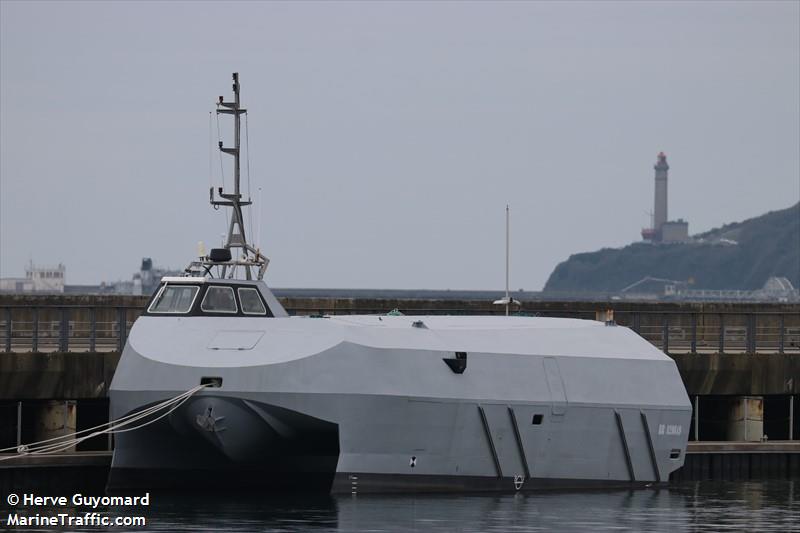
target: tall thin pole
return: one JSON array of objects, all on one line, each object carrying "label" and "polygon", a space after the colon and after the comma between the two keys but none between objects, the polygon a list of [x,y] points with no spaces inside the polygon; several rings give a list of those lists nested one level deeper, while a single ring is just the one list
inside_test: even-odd
[{"label": "tall thin pole", "polygon": [[[234,135],[235,152],[234,163],[234,193],[237,199],[241,199],[240,192],[240,95],[238,73],[233,73],[234,108],[234,122],[235,120]],[[244,229],[239,220],[242,237],[244,235]]]},{"label": "tall thin pole", "polygon": [[22,446],[22,402],[18,400],[17,405],[17,433],[16,437],[17,441],[17,447]]},{"label": "tall thin pole", "polygon": [[506,316],[510,315],[509,314],[510,301],[509,282],[509,274],[510,252],[510,239],[509,206],[507,203],[506,208],[506,258],[505,281],[506,312]]},{"label": "tall thin pole", "polygon": [[261,249],[261,228],[263,212],[262,193],[262,189],[260,186],[258,189],[258,195],[259,209],[257,218],[258,222],[257,230],[255,231],[256,235],[255,245],[257,249]]}]

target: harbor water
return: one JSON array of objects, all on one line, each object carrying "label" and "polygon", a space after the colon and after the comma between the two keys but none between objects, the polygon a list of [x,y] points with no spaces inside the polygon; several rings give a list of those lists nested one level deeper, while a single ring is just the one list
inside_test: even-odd
[{"label": "harbor water", "polygon": [[[276,531],[362,532],[433,531],[447,532],[606,531],[747,531],[777,532],[800,531],[800,485],[794,481],[771,480],[756,482],[688,482],[671,485],[667,488],[620,491],[544,492],[499,495],[383,496],[356,496],[305,498],[284,498],[267,495],[196,494],[191,497],[153,493],[149,506],[130,509],[97,508],[102,515],[140,514],[146,518],[146,526],[130,528],[110,528],[117,531]],[[40,514],[62,512],[82,516],[84,509],[66,508],[37,509]],[[99,531],[98,527],[64,528],[75,531]],[[12,511],[4,500],[3,523]],[[25,528],[19,530],[51,531],[58,528]]]}]

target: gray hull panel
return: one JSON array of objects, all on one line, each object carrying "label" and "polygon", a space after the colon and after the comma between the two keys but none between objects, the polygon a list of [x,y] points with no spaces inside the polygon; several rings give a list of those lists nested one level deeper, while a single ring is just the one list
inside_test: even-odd
[{"label": "gray hull panel", "polygon": [[[669,472],[682,465],[683,457],[669,459],[673,444],[649,436],[656,443],[651,454],[643,418],[648,418],[650,428],[688,423],[688,414],[684,411],[573,405],[561,416],[553,416],[548,404],[497,403],[354,395],[241,393],[232,395],[207,390],[174,412],[169,418],[141,430],[118,436],[109,485],[110,490],[141,488],[191,488],[203,480],[214,479],[217,486],[257,487],[267,490],[309,490],[347,492],[502,490],[532,489],[549,487],[612,486],[657,482],[668,479]],[[144,407],[174,393],[114,392],[114,406]]]}]

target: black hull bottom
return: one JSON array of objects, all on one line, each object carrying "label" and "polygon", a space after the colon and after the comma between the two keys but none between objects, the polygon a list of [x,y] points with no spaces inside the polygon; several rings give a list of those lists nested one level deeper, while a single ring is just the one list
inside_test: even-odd
[{"label": "black hull bottom", "polygon": [[232,398],[204,396],[191,400],[167,419],[160,420],[138,431],[119,435],[106,488],[109,493],[133,493],[143,491],[221,492],[236,491],[330,493],[339,456],[338,426],[297,412],[269,405]]},{"label": "black hull bottom", "polygon": [[150,469],[112,468],[109,474],[106,492],[114,494],[139,494],[143,491],[156,492],[210,492],[223,493],[240,491],[253,492],[291,493],[307,493],[326,494],[330,493],[334,477],[332,473],[297,473],[266,471],[251,469],[244,470],[236,469],[225,470],[185,469]]},{"label": "black hull bottom", "polygon": [[553,490],[620,489],[634,489],[665,485],[651,482],[634,482],[615,480],[550,479],[534,478],[526,480],[521,484],[512,477],[501,478],[473,476],[454,476],[387,474],[336,474],[275,472],[247,470],[205,470],[199,469],[185,470],[112,468],[106,490],[110,493],[138,494],[143,491],[156,492],[234,492],[238,491],[271,493],[340,494],[476,493],[487,492],[497,492],[508,493]]},{"label": "black hull bottom", "polygon": [[499,492],[508,493],[547,490],[623,489],[632,489],[656,486],[666,486],[666,483],[643,482],[634,482],[618,480],[567,479],[534,478],[523,480],[514,477],[450,476],[394,474],[348,474],[338,473],[335,477],[332,489],[333,494],[406,493],[466,493]]}]

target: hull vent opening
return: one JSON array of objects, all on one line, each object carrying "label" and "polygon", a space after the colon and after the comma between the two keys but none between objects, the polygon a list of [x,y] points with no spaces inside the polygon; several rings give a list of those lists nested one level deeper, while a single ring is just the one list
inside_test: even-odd
[{"label": "hull vent opening", "polygon": [[221,388],[223,380],[221,377],[202,377],[200,383],[202,385],[206,385],[211,388]]},{"label": "hull vent opening", "polygon": [[467,366],[467,352],[455,352],[455,358],[443,358],[443,360],[451,370],[453,372],[457,374],[463,374]]}]

